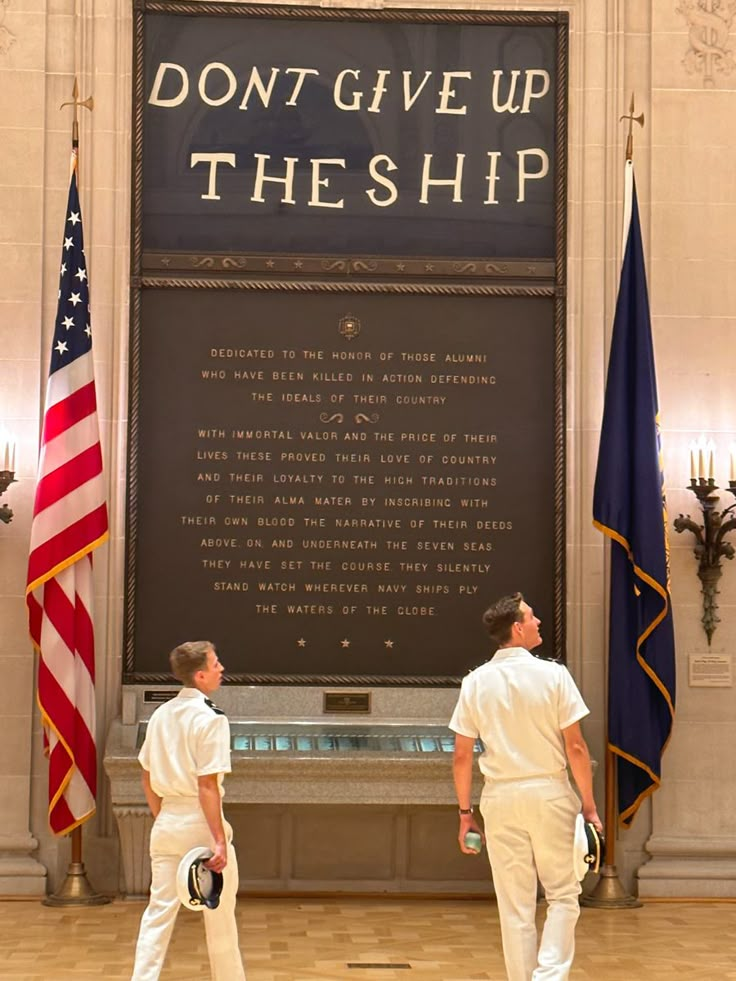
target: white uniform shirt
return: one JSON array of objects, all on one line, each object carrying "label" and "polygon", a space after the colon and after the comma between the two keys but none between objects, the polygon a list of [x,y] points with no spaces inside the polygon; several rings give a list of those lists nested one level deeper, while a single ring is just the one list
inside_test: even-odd
[{"label": "white uniform shirt", "polygon": [[590,713],[567,669],[562,665],[537,658],[524,648],[502,648],[497,651],[492,660],[480,666],[465,677],[449,727],[460,735],[481,739],[484,747],[479,764],[486,781],[521,779],[564,773],[567,762],[561,731]]},{"label": "white uniform shirt", "polygon": [[223,774],[231,772],[230,745],[230,730],[227,716],[218,713],[205,703],[205,695],[196,688],[182,688],[176,697],[156,709],[148,723],[145,740],[138,757],[139,762],[150,774],[151,788],[160,797],[198,797],[198,777],[217,773],[220,795],[224,797]]}]

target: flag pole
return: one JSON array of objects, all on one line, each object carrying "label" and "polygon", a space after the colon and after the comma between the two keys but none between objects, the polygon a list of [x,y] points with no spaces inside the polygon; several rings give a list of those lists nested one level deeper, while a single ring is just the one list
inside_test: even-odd
[{"label": "flag pole", "polygon": [[[43,900],[43,904],[51,907],[92,906],[104,905],[110,902],[110,898],[97,893],[89,884],[82,858],[82,828],[80,823],[70,832],[71,846],[71,858],[65,879],[56,892]],[[79,143],[79,130],[78,111],[79,105],[91,111],[94,107],[94,101],[92,96],[84,100],[79,100],[79,92],[78,83],[75,77],[71,102],[62,103],[60,110],[69,105],[73,106],[72,137],[72,149],[77,151]],[[77,181],[79,176],[79,168],[77,163]]]},{"label": "flag pole", "polygon": [[[616,866],[616,833],[618,825],[618,814],[616,804],[616,758],[608,743],[608,720],[606,717],[606,744],[604,778],[605,782],[605,813],[606,847],[605,862],[600,871],[600,878],[591,894],[580,897],[580,905],[588,908],[618,909],[642,907],[642,903],[635,897],[626,892],[619,878]],[[621,116],[619,121],[628,120],[629,125],[626,146],[626,162],[633,161],[633,123],[637,122],[640,126],[644,127],[644,114],[635,117],[635,99],[632,93],[628,114]]]}]

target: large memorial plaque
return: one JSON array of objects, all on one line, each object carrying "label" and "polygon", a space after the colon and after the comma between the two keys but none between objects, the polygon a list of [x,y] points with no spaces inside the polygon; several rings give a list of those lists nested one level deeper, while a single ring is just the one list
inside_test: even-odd
[{"label": "large memorial plaque", "polygon": [[555,12],[379,11],[140,0],[135,12],[130,438],[124,681],[165,680],[167,651],[186,639],[210,638],[236,683],[451,684],[490,653],[480,618],[490,599],[520,589],[543,620],[544,654],[564,657],[564,431],[566,15]]},{"label": "large memorial plaque", "polygon": [[342,296],[147,290],[143,305],[141,403],[138,460],[135,652],[138,672],[160,671],[162,654],[183,638],[207,636],[216,641],[230,673],[256,676],[457,676],[484,658],[488,649],[479,618],[489,599],[520,588],[551,628],[554,504],[552,301],[545,298]]}]

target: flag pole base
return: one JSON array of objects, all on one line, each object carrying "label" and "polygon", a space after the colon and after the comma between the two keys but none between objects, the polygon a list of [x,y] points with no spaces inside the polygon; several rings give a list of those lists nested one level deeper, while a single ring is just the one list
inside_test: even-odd
[{"label": "flag pole base", "polygon": [[54,907],[62,907],[97,906],[107,904],[111,902],[109,897],[96,893],[90,885],[87,879],[84,864],[80,862],[71,862],[64,881],[55,893],[42,900],[43,905]]},{"label": "flag pole base", "polygon": [[580,906],[589,908],[610,909],[638,908],[643,905],[640,900],[626,892],[618,877],[616,866],[604,865],[601,870],[599,881],[590,895],[580,897]]}]

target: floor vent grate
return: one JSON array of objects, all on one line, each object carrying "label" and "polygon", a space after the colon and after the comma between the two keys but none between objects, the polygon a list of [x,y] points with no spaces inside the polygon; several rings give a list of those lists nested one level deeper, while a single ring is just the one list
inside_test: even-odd
[{"label": "floor vent grate", "polygon": [[349,962],[345,965],[350,969],[365,969],[378,970],[382,969],[391,970],[404,970],[411,969],[411,964],[407,963],[379,963],[357,962]]}]

